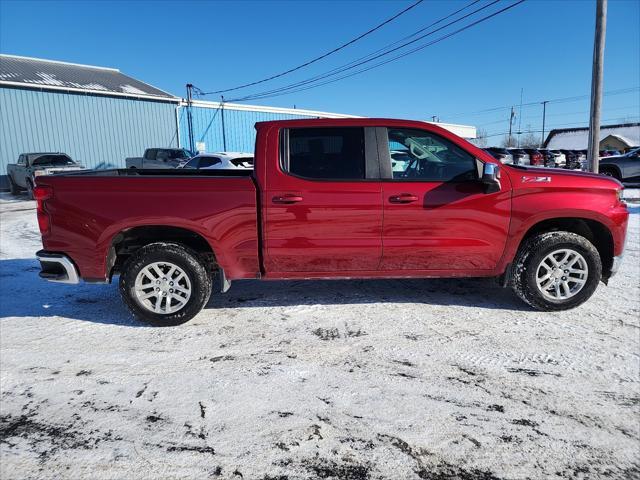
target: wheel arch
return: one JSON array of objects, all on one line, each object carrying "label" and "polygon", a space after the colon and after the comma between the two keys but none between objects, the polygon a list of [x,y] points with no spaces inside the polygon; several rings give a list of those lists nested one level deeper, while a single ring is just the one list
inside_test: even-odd
[{"label": "wheel arch", "polygon": [[118,271],[130,255],[146,245],[159,242],[176,243],[190,248],[202,257],[209,271],[214,273],[218,268],[218,258],[213,245],[203,234],[195,230],[180,226],[164,225],[137,225],[120,231],[112,237],[106,255],[106,272],[109,279]]},{"label": "wheel arch", "polygon": [[610,275],[611,269],[613,265],[614,251],[614,240],[611,230],[603,223],[597,220],[591,218],[577,217],[558,217],[544,219],[532,224],[525,232],[518,243],[517,253],[527,240],[533,236],[543,233],[554,231],[568,231],[582,236],[591,242],[597,250],[600,256],[602,263],[603,280],[606,282]]}]

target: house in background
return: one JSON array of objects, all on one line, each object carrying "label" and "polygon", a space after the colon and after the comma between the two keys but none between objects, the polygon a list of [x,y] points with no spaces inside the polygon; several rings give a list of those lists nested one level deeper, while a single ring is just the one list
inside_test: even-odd
[{"label": "house in background", "polygon": [[[617,150],[621,151],[630,147],[640,146],[640,123],[624,123],[626,124],[607,125],[601,126],[600,133],[600,150]],[[545,141],[544,147],[550,149],[559,149],[582,150],[588,148],[588,139],[589,131],[588,127],[578,128],[556,129],[550,131]]]}]

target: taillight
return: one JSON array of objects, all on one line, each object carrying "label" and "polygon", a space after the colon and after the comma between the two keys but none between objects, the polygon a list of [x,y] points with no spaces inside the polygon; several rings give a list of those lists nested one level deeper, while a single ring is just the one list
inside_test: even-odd
[{"label": "taillight", "polygon": [[46,211],[44,202],[53,197],[53,189],[49,186],[44,185],[42,186],[36,186],[33,190],[34,197],[37,202],[37,216],[39,228],[42,235],[49,233],[51,228],[51,224],[49,215]]}]

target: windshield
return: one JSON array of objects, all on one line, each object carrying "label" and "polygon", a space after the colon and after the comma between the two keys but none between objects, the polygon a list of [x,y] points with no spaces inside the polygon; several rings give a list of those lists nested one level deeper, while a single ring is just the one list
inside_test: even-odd
[{"label": "windshield", "polygon": [[170,159],[188,159],[194,156],[195,155],[191,152],[185,149],[182,149],[178,150],[170,150],[167,152],[169,160]]},{"label": "windshield", "polygon": [[43,155],[33,160],[32,165],[53,165],[58,166],[75,165],[72,159],[66,155]]}]

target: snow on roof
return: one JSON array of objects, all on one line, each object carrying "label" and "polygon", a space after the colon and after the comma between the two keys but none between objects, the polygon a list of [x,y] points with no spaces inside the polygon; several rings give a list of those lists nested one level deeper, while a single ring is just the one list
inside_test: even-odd
[{"label": "snow on roof", "polygon": [[0,85],[15,86],[38,88],[49,87],[57,90],[80,91],[93,91],[97,93],[126,96],[131,95],[157,97],[172,99],[177,98],[172,95],[148,84],[137,80],[122,73],[117,69],[18,56],[0,54]]},{"label": "snow on roof", "polygon": [[[589,131],[587,127],[582,128],[562,129],[551,130],[545,142],[545,148],[554,149],[572,149],[579,150],[588,148],[588,137]],[[609,136],[615,136],[630,146],[640,145],[640,123],[628,123],[615,125],[601,126],[599,142]]]}]

